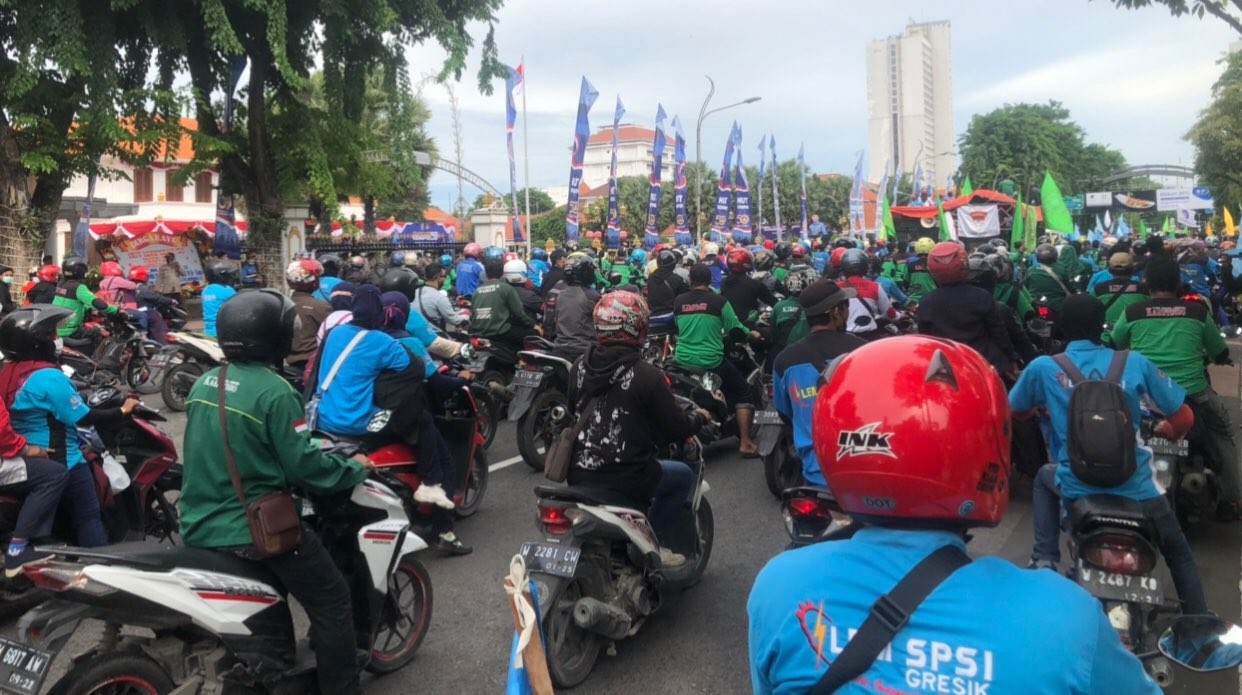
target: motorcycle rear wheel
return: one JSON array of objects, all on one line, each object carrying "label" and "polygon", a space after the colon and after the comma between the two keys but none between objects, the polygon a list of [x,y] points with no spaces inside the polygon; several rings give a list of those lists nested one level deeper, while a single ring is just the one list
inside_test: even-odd
[{"label": "motorcycle rear wheel", "polygon": [[125,651],[119,652],[97,653],[73,666],[49,691],[49,695],[164,695],[171,692],[175,686],[174,682],[155,661],[137,652]]},{"label": "motorcycle rear wheel", "polygon": [[377,674],[387,674],[403,668],[411,661],[426,635],[430,624],[433,602],[432,584],[427,570],[412,553],[401,558],[389,583],[388,593],[378,619],[379,623],[372,646],[371,659],[365,670]]},{"label": "motorcycle rear wheel", "polygon": [[[186,401],[192,384],[206,371],[204,366],[195,362],[185,362],[175,367],[166,373],[164,381],[161,387],[161,397],[167,407],[171,410],[178,412],[186,411]],[[188,380],[176,378],[183,373],[193,377]]]},{"label": "motorcycle rear wheel", "polygon": [[601,637],[578,626],[573,619],[574,605],[580,599],[586,597],[602,598],[606,581],[606,574],[599,560],[583,558],[573,579],[569,581],[554,599],[542,626],[546,643],[548,668],[554,683],[561,688],[572,688],[586,680],[593,668],[603,643]]},{"label": "motorcycle rear wheel", "polygon": [[548,448],[560,432],[550,424],[551,412],[558,405],[564,408],[568,408],[567,397],[559,391],[550,389],[542,392],[537,395],[527,411],[519,418],[517,435],[519,452],[526,464],[536,471],[543,471]]},{"label": "motorcycle rear wheel", "polygon": [[157,379],[156,372],[151,367],[147,358],[133,354],[125,368],[125,383],[139,393],[145,395],[151,395],[161,390],[162,382]]},{"label": "motorcycle rear wheel", "polygon": [[473,470],[468,482],[462,503],[455,508],[454,513],[457,518],[466,518],[472,516],[478,511],[485,496],[490,471],[486,455],[481,447],[475,450],[472,463]]},{"label": "motorcycle rear wheel", "polygon": [[484,437],[483,448],[489,448],[494,439],[498,422],[503,419],[498,413],[496,399],[486,387],[472,388],[472,394],[476,402],[479,433]]},{"label": "motorcycle rear wheel", "polygon": [[781,499],[784,490],[804,485],[801,462],[792,450],[789,434],[782,434],[773,451],[762,457],[764,468],[765,481],[769,490],[777,499]]}]

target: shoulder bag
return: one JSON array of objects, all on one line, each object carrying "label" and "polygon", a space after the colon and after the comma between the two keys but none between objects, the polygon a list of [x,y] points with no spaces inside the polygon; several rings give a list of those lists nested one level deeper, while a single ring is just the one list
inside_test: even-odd
[{"label": "shoulder bag", "polygon": [[593,398],[587,403],[574,426],[561,431],[548,448],[545,460],[545,477],[554,482],[565,482],[572,462],[576,440],[589,418],[594,412],[602,395]]},{"label": "shoulder bag", "polygon": [[226,379],[228,366],[225,362],[218,375],[218,408],[220,432],[231,481],[236,495],[244,510],[253,544],[255,559],[264,559],[283,555],[297,549],[302,542],[302,527],[298,507],[291,493],[287,490],[269,493],[252,501],[248,501],[229,441],[228,435],[226,399]]},{"label": "shoulder bag", "polygon": [[[308,428],[314,430],[318,428],[319,407],[323,396],[327,391],[343,363],[352,351],[362,339],[370,330],[362,330],[355,335],[334,363],[324,381],[321,388],[317,389],[309,398],[305,407],[305,417]],[[320,363],[324,346],[326,345],[327,335],[325,333],[324,344],[320,346],[316,359],[316,366]],[[317,372],[310,376],[317,377]]]}]

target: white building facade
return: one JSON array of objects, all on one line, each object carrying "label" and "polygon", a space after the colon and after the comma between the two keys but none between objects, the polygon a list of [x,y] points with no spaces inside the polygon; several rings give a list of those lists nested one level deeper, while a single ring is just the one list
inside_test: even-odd
[{"label": "white building facade", "polygon": [[[636,176],[648,177],[651,173],[655,130],[623,123],[618,129],[617,177]],[[610,170],[612,126],[606,125],[590,136],[584,153],[583,182],[592,189],[608,183]],[[674,152],[671,137],[665,147],[662,159],[661,173],[662,181],[669,181],[672,171]],[[671,132],[666,130],[666,137]]]},{"label": "white building facade", "polygon": [[886,160],[890,173],[898,163],[902,173],[913,173],[921,163],[924,175],[924,186],[944,188],[947,177],[956,171],[955,133],[953,123],[953,98],[950,23],[946,20],[908,25],[904,34],[870,42],[867,46],[868,158],[868,180],[877,181],[883,178]]}]

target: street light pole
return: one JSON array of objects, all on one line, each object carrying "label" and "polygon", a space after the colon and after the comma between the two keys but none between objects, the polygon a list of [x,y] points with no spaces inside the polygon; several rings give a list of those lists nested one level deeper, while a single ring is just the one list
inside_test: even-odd
[{"label": "street light pole", "polygon": [[748,98],[742,101],[713,109],[709,111],[708,106],[715,92],[714,80],[710,76],[704,75],[709,82],[710,89],[703,103],[696,125],[696,137],[695,144],[696,168],[695,172],[696,184],[696,237],[701,245],[703,237],[701,228],[702,220],[702,212],[701,197],[702,193],[701,180],[702,176],[701,143],[701,126],[706,117],[714,113],[738,106],[754,103],[762,98],[757,96]]}]

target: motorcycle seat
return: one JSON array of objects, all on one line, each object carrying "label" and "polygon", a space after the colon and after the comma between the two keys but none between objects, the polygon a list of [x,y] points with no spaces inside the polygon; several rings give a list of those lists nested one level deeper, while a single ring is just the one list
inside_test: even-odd
[{"label": "motorcycle seat", "polygon": [[562,368],[567,372],[572,369],[572,363],[565,359],[546,352],[531,350],[524,350],[518,353],[523,360],[533,363],[550,363]]},{"label": "motorcycle seat", "polygon": [[74,552],[57,551],[62,554],[83,558],[98,560],[105,564],[121,564],[151,571],[171,571],[177,569],[199,570],[222,573],[265,583],[283,592],[283,587],[275,575],[261,564],[240,558],[230,553],[210,549],[157,545],[142,540],[112,545],[96,549],[70,549]]},{"label": "motorcycle seat", "polygon": [[634,501],[622,494],[614,491],[602,488],[582,486],[549,486],[541,485],[534,488],[535,495],[539,498],[554,501],[571,502],[592,505],[620,506],[631,508],[635,507]]},{"label": "motorcycle seat", "polygon": [[525,338],[523,346],[524,350],[533,351],[540,351],[551,350],[555,347],[552,342],[538,335],[532,335]]},{"label": "motorcycle seat", "polygon": [[66,336],[61,338],[65,346],[73,348],[82,348],[91,346],[93,342],[91,338],[77,338],[70,336]]},{"label": "motorcycle seat", "polygon": [[665,364],[665,369],[668,371],[693,376],[701,376],[711,371],[711,370],[674,363]]},{"label": "motorcycle seat", "polygon": [[1140,502],[1129,498],[1113,495],[1091,495],[1071,501],[1068,506],[1070,526],[1075,534],[1084,534],[1102,526],[1118,527],[1132,530],[1150,538],[1155,538],[1154,525],[1144,512]]}]

